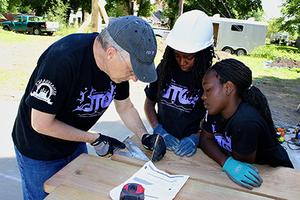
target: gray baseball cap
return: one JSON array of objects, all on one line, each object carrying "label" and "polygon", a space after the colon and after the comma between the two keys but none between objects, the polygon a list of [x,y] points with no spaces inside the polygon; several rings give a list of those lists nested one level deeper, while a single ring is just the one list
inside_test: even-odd
[{"label": "gray baseball cap", "polygon": [[111,19],[107,28],[110,35],[116,43],[130,54],[130,58],[133,70],[138,79],[143,82],[153,82],[157,80],[157,76],[154,63],[154,59],[157,51],[157,45],[156,41],[155,36],[151,27],[146,21],[138,17],[134,16],[124,16],[112,19]]}]

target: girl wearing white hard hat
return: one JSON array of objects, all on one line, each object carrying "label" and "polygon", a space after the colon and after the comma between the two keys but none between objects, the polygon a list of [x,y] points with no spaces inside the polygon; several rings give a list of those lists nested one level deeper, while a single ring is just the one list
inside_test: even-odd
[{"label": "girl wearing white hard hat", "polygon": [[[194,10],[182,14],[177,20],[173,28],[169,34],[166,41],[167,45],[161,62],[157,68],[157,72],[158,78],[156,82],[151,83],[145,88],[146,98],[144,107],[147,118],[155,133],[161,135],[164,139],[168,150],[172,151],[179,156],[191,156],[196,153],[199,141],[199,136],[198,132],[200,122],[205,115],[205,109],[201,98],[203,91],[201,84],[202,79],[206,71],[212,64],[212,58],[214,57],[213,42],[213,26],[211,21],[207,15],[203,12],[198,10]],[[157,109],[154,108],[157,103]]]}]

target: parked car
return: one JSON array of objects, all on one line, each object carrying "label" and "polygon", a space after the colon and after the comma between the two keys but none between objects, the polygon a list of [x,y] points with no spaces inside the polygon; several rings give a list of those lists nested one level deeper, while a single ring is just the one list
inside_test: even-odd
[{"label": "parked car", "polygon": [[31,15],[25,15],[21,14],[23,15],[15,15],[12,21],[6,21],[2,22],[2,25],[4,30],[20,32],[31,33],[29,34],[40,35],[46,33],[47,35],[51,35],[58,30],[59,26],[58,22],[47,22],[42,19],[42,17],[35,16]]},{"label": "parked car", "polygon": [[0,22],[6,21],[7,20],[1,13],[0,16]]}]

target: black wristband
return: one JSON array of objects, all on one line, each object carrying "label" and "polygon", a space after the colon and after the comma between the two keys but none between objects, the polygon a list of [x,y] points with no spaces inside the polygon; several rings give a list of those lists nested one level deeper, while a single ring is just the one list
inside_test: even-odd
[{"label": "black wristband", "polygon": [[94,142],[90,143],[92,146],[96,146],[97,145],[101,142],[100,137],[101,139],[101,135],[102,134],[98,133],[99,136],[97,138]]}]

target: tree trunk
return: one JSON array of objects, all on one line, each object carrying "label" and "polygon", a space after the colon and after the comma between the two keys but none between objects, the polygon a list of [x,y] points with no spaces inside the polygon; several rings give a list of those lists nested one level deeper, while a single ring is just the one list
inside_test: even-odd
[{"label": "tree trunk", "polygon": [[183,10],[184,0],[179,0],[178,5],[178,9],[179,7],[178,12],[178,16],[180,16],[183,12]]}]

